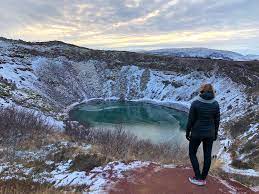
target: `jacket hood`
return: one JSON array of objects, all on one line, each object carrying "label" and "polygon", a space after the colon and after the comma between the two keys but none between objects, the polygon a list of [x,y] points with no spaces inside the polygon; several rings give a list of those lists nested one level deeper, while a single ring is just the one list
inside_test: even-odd
[{"label": "jacket hood", "polygon": [[199,101],[207,103],[213,103],[215,101],[215,97],[213,93],[211,92],[205,92],[201,94],[199,94],[198,99]]}]

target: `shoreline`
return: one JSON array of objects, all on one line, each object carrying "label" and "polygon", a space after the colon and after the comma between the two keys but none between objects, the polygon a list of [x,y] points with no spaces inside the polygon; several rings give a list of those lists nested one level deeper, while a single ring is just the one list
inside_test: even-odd
[{"label": "shoreline", "polygon": [[[158,105],[163,106],[187,113],[189,112],[189,108],[187,108],[191,105],[188,103],[180,103],[177,101],[162,101],[150,99],[143,98],[141,99],[134,99],[132,100],[126,99],[123,101],[141,102],[143,102]],[[80,102],[76,102],[66,107],[61,113],[67,114],[73,109],[77,106],[82,104],[91,102],[96,101],[115,101],[120,100],[120,99],[116,97],[111,97],[113,98],[94,98],[86,99]]]}]

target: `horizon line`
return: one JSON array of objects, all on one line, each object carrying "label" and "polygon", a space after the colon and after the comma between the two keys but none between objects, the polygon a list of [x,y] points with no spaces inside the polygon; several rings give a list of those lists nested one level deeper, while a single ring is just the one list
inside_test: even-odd
[{"label": "horizon line", "polygon": [[150,46],[146,47],[147,49],[141,48],[134,48],[134,49],[130,47],[90,47],[92,46],[88,47],[87,45],[79,45],[71,42],[67,42],[63,40],[54,39],[48,40],[37,40],[31,41],[18,38],[19,39],[11,38],[7,38],[3,36],[0,36],[0,40],[3,39],[9,41],[22,41],[22,42],[35,44],[39,43],[58,42],[69,45],[74,45],[72,46],[80,47],[93,50],[116,51],[123,51],[134,52],[158,50],[175,49],[207,49],[211,50],[224,51],[231,52],[243,55],[243,56],[252,55],[259,55],[259,51],[258,53],[246,53],[230,49],[226,49],[206,47],[196,46],[198,47],[177,47],[179,46],[173,47],[155,47]]}]

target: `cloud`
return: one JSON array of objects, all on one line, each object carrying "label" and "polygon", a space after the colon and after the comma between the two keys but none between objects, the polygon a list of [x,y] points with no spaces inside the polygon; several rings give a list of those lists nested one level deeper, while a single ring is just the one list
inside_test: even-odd
[{"label": "cloud", "polygon": [[135,48],[147,48],[170,47],[185,45],[194,47],[202,45],[206,47],[219,46],[218,42],[224,42],[224,47],[234,49],[240,45],[249,47],[253,53],[258,47],[259,14],[257,9],[259,6],[259,1],[255,0],[144,0],[60,0],[55,1],[51,0],[0,0],[1,5],[0,10],[0,36],[4,36],[17,39],[19,38],[31,41],[41,41],[57,39],[85,46],[96,48],[122,48],[126,49]]},{"label": "cloud", "polygon": [[132,37],[116,35],[105,36],[101,35],[96,37],[96,39],[84,41],[78,40],[73,43],[78,44],[84,44],[108,46],[110,45],[115,48],[137,47],[141,48],[141,46],[146,47],[156,45],[162,45],[160,44],[167,45],[177,45],[190,43],[193,44],[203,44],[209,42],[217,41],[219,42],[232,40],[236,40],[240,39],[240,34],[244,39],[248,39],[251,37],[259,37],[259,29],[248,29],[244,30],[240,29],[238,30],[231,30],[225,31],[227,30],[217,31],[206,31],[202,32],[202,31],[197,32],[189,31],[174,32],[163,34],[146,35],[140,37],[134,36]]},{"label": "cloud", "polygon": [[164,4],[160,7],[150,12],[143,16],[135,18],[129,21],[124,22],[120,22],[113,25],[114,27],[118,28],[118,27],[134,25],[145,25],[146,22],[150,19],[158,16],[162,13],[166,11],[172,6],[176,4],[178,1],[176,0],[172,0],[174,1],[170,1],[165,4]]}]

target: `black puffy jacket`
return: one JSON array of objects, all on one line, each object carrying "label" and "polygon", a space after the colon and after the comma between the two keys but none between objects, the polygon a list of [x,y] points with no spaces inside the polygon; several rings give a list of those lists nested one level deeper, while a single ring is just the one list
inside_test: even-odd
[{"label": "black puffy jacket", "polygon": [[212,92],[206,92],[204,93],[199,95],[197,99],[198,100],[193,101],[190,108],[187,126],[186,131],[186,135],[189,136],[197,138],[211,138],[216,139],[217,137],[220,119],[220,110],[218,102],[216,101]]}]

